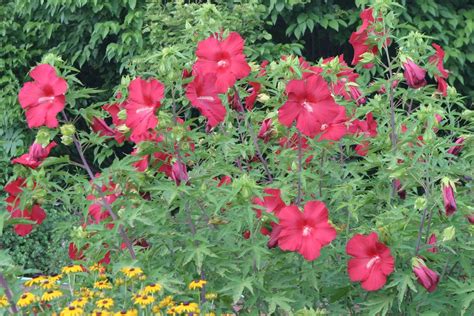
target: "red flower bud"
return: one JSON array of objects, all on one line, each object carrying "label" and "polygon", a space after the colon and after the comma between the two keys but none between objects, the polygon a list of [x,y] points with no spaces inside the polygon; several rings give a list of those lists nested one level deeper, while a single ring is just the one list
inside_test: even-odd
[{"label": "red flower bud", "polygon": [[442,187],[442,191],[446,215],[449,216],[453,214],[457,209],[456,202],[454,194],[454,189],[451,183],[447,182],[448,183],[443,183]]},{"label": "red flower bud", "polygon": [[455,142],[456,145],[453,146],[448,149],[448,153],[454,155],[459,155],[460,151],[462,150],[464,146],[463,144],[465,140],[465,138],[461,137],[459,137]]},{"label": "red flower bud", "polygon": [[407,60],[403,65],[404,70],[405,68],[404,75],[404,76],[407,82],[408,86],[415,89],[420,88],[426,85],[427,83],[425,79],[426,72],[427,71],[422,68],[409,59],[407,59]]},{"label": "red flower bud", "polygon": [[421,258],[414,259],[413,270],[417,278],[417,281],[429,292],[433,292],[436,288],[439,281],[439,275],[434,271],[428,268],[425,264]]}]

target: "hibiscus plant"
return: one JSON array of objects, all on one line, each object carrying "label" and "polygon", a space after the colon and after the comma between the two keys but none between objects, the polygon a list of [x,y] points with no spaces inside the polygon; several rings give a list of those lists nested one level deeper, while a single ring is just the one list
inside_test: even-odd
[{"label": "hibiscus plant", "polygon": [[[355,50],[352,60],[342,55],[311,61],[289,54],[273,60],[258,59],[251,44],[234,30],[214,29],[205,34],[190,34],[187,49],[163,48],[151,62],[133,64],[117,86],[110,101],[92,102],[96,90],[82,88],[76,70],[51,54],[29,72],[31,81],[25,83],[17,96],[26,120],[36,137],[28,152],[14,159],[15,175],[4,188],[7,197],[0,223],[11,224],[18,235],[25,236],[42,223],[50,209],[62,209],[72,214],[68,223],[58,223],[57,231],[68,231],[72,241],[63,247],[73,263],[87,269],[98,262],[112,281],[124,267],[137,267],[183,302],[196,301],[202,313],[233,313],[247,315],[299,313],[303,315],[392,314],[468,315],[474,313],[473,262],[473,209],[472,112],[464,107],[462,96],[446,83],[450,71],[443,66],[444,50],[427,35],[414,32],[400,38],[396,3],[377,0],[373,6],[361,9],[360,22],[348,40]],[[15,267],[6,263],[0,281],[13,312],[22,290],[14,276],[22,273]],[[178,289],[191,282],[200,284],[198,298]],[[206,300],[206,292],[217,292],[217,298]],[[119,301],[121,293],[111,293]],[[52,308],[40,302],[41,309]]]}]

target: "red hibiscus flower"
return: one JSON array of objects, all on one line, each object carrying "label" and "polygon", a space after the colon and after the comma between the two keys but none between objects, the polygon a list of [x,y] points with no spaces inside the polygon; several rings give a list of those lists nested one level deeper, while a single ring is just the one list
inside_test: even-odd
[{"label": "red hibiscus flower", "polygon": [[347,124],[348,120],[346,116],[346,111],[344,107],[339,107],[339,113],[334,119],[332,123],[326,124],[321,124],[321,132],[320,136],[317,141],[327,140],[338,141],[347,134],[348,130]]},{"label": "red hibiscus flower", "polygon": [[347,254],[353,257],[348,261],[348,273],[351,281],[355,282],[360,281],[363,289],[370,291],[374,291],[380,289],[385,285],[387,276],[391,274],[394,270],[394,259],[391,254],[390,249],[384,244],[378,241],[378,235],[374,232],[366,236],[359,234],[354,235],[348,243],[346,247]]},{"label": "red hibiscus flower", "polygon": [[463,144],[464,144],[465,139],[464,137],[460,137],[455,141],[455,145],[449,148],[447,152],[450,154],[458,156],[464,146]]},{"label": "red hibiscus flower", "polygon": [[34,224],[38,225],[41,224],[46,217],[46,213],[40,206],[35,204],[29,209],[19,210],[21,209],[16,209],[11,212],[11,218],[27,219],[35,223],[33,224],[18,224],[14,225],[14,230],[19,236],[23,236],[27,235],[32,231]]},{"label": "red hibiscus flower", "polygon": [[[110,217],[110,214],[104,204],[112,205],[112,203],[116,201],[120,194],[117,190],[117,185],[111,181],[108,185],[103,184],[100,188],[101,194],[95,193],[87,196],[87,200],[94,202],[89,206],[88,214],[92,219],[91,223],[99,224]],[[114,224],[110,223],[106,225],[109,229],[113,228]],[[99,174],[95,177],[100,176]],[[95,190],[97,191],[97,187]]]},{"label": "red hibiscus flower", "polygon": [[252,87],[248,89],[249,94],[250,93],[245,99],[245,105],[247,110],[252,110],[254,106],[256,100],[261,88],[261,84],[257,82],[249,82],[249,85]]},{"label": "red hibiscus flower", "polygon": [[271,137],[274,133],[272,120],[271,118],[267,118],[262,121],[260,129],[257,136],[258,138],[263,140],[266,144],[270,139]]},{"label": "red hibiscus flower", "polygon": [[412,263],[413,271],[417,278],[418,283],[419,283],[429,292],[433,292],[436,288],[439,281],[439,275],[434,271],[428,268],[424,262],[421,258],[413,258]]},{"label": "red hibiscus flower", "polygon": [[[371,112],[366,115],[366,120],[359,120],[357,119],[353,121],[351,127],[350,125],[349,132],[358,135],[362,135],[367,138],[372,138],[377,136],[377,122],[375,121]],[[355,151],[362,156],[366,156],[368,152],[369,146],[369,141],[363,141],[355,147]]]},{"label": "red hibiscus flower", "polygon": [[218,91],[216,87],[216,82],[217,78],[215,74],[209,73],[203,76],[196,76],[193,81],[186,86],[186,97],[190,100],[191,104],[199,110],[208,120],[208,126],[213,127],[224,121],[226,114],[226,109],[222,104],[222,102],[218,95]]},{"label": "red hibiscus flower", "polygon": [[312,138],[322,131],[321,126],[329,124],[333,122],[340,112],[340,106],[336,103],[331,95],[327,84],[320,75],[313,75],[303,80],[291,80],[286,87],[286,92],[288,99],[284,105],[278,110],[278,117],[281,124],[290,127],[295,120],[296,126],[303,134]]},{"label": "red hibiscus flower", "polygon": [[35,81],[25,83],[21,89],[18,96],[20,105],[26,110],[26,119],[30,128],[44,126],[52,128],[58,127],[57,114],[63,110],[65,105],[65,94],[67,90],[67,84],[65,79],[57,76],[56,71],[50,64],[43,64],[36,66],[29,74]]},{"label": "red hibiscus flower", "polygon": [[443,61],[445,54],[444,50],[440,46],[435,43],[432,43],[432,45],[435,49],[436,51],[434,55],[429,58],[429,62],[432,63],[436,64],[437,67],[440,74],[441,75],[435,75],[435,79],[437,80],[438,84],[438,90],[443,96],[447,96],[447,84],[445,79],[447,79],[449,74],[449,72],[444,68]]},{"label": "red hibiscus flower", "polygon": [[302,213],[296,205],[285,206],[278,214],[280,231],[278,235],[278,245],[282,250],[299,252],[306,260],[311,261],[319,257],[321,248],[336,238],[336,231],[328,221],[328,211],[324,203],[320,201],[308,201],[304,207],[304,211]]},{"label": "red hibiscus flower", "polygon": [[175,182],[178,186],[182,183],[187,184],[189,179],[189,178],[186,165],[182,162],[180,161],[176,161],[172,164],[171,169],[171,177]]},{"label": "red hibiscus flower", "polygon": [[150,129],[153,130],[156,126],[158,122],[155,112],[161,105],[160,102],[164,95],[164,87],[162,83],[155,79],[151,79],[147,81],[138,77],[131,82],[128,88],[129,92],[127,103],[125,107],[127,115],[126,124],[132,131],[130,139],[135,142],[139,138],[148,133]]},{"label": "red hibiscus flower", "polygon": [[246,61],[243,53],[244,41],[238,33],[232,31],[226,39],[218,39],[217,36],[211,36],[205,40],[199,42],[197,48],[196,54],[198,58],[194,66],[194,70],[200,75],[214,73],[217,77],[216,86],[217,92],[224,93],[227,89],[235,84],[236,80],[246,77],[250,72],[250,68]]},{"label": "red hibiscus flower", "polygon": [[[354,56],[352,62],[352,66],[357,64],[362,60],[361,55],[368,52],[375,54],[377,54],[378,50],[377,45],[369,42],[369,34],[373,32],[373,25],[375,21],[372,7],[364,10],[360,13],[360,17],[362,20],[362,24],[357,31],[352,33],[350,37],[349,42],[353,47],[354,51]],[[369,69],[373,67],[373,64],[367,64],[363,67]]]},{"label": "red hibiscus flower", "polygon": [[91,127],[93,131],[97,133],[101,136],[113,137],[119,144],[123,143],[125,140],[125,135],[119,131],[109,126],[104,120],[100,118],[94,117],[92,121]]},{"label": "red hibiscus flower", "polygon": [[276,216],[278,215],[282,208],[287,206],[281,198],[281,193],[280,189],[266,188],[264,190],[264,195],[263,199],[257,197],[253,199],[253,203],[257,205],[261,206],[261,208],[255,208],[255,212],[257,213],[257,218],[260,218],[262,214],[262,209],[268,213],[272,213]]},{"label": "red hibiscus flower", "polygon": [[403,64],[404,72],[404,76],[406,80],[409,87],[416,89],[420,88],[426,85],[427,83],[425,79],[426,72],[427,71],[416,64],[410,59],[406,59],[408,60]]},{"label": "red hibiscus flower", "polygon": [[427,243],[428,245],[432,245],[433,247],[427,249],[428,252],[437,253],[438,251],[437,246],[436,248],[437,238],[435,234],[431,234]]},{"label": "red hibiscus flower", "polygon": [[19,157],[12,160],[12,164],[21,164],[32,169],[35,169],[40,166],[44,159],[47,158],[52,148],[54,148],[57,144],[53,141],[48,145],[44,147],[40,144],[35,142],[29,147],[29,152]]},{"label": "red hibiscus flower", "polygon": [[453,215],[456,212],[457,208],[456,201],[454,193],[454,185],[451,181],[447,179],[443,179],[442,188],[442,192],[444,204],[445,212],[447,216]]}]

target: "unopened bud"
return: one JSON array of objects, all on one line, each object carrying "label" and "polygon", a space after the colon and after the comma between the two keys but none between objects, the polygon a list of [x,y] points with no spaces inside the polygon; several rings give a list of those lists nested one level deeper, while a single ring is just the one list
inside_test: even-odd
[{"label": "unopened bud", "polygon": [[35,143],[41,144],[44,148],[45,147],[50,143],[50,133],[49,129],[45,127],[41,127],[38,132],[35,139]]},{"label": "unopened bud", "polygon": [[257,97],[257,101],[261,103],[266,103],[270,98],[270,96],[264,93],[259,93]]},{"label": "unopened bud", "polygon": [[72,136],[76,131],[75,126],[71,124],[65,124],[60,127],[61,134],[64,136]]},{"label": "unopened bud", "polygon": [[452,240],[454,238],[455,234],[455,227],[453,226],[451,226],[444,229],[442,235],[442,240],[443,242]]}]

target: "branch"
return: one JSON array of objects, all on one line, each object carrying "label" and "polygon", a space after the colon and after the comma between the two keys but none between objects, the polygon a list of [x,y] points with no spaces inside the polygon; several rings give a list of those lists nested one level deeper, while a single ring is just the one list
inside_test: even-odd
[{"label": "branch", "polygon": [[[75,135],[72,135],[73,142],[80,157],[83,166],[93,183],[93,186],[96,187],[100,197],[102,205],[104,206],[110,215],[113,221],[117,221],[118,219],[117,215],[113,211],[111,206],[106,200],[104,195],[101,190],[94,182],[96,178],[92,171],[90,166],[84,155],[84,152],[81,144]],[[136,255],[130,240],[124,229],[122,225],[119,225],[119,233],[127,248],[129,252],[132,259],[136,259]],[[68,118],[65,112],[63,110],[62,113],[63,117],[66,122],[69,122]]]},{"label": "branch", "polygon": [[2,273],[0,271],[0,287],[1,285],[4,289],[5,290],[5,294],[10,305],[13,314],[19,313],[16,305],[13,299],[12,293],[10,289],[7,281]]},{"label": "branch", "polygon": [[[273,182],[273,177],[269,169],[268,163],[264,157],[261,150],[256,137],[251,120],[249,120],[248,123],[249,132],[256,151],[256,153],[263,166],[269,182]],[[242,103],[237,89],[235,85],[234,85],[233,89],[235,94],[236,94],[238,102],[239,110],[240,111],[245,114],[246,113]]]},{"label": "branch", "polygon": [[298,178],[297,189],[298,193],[295,202],[299,208],[302,198],[302,158],[303,154],[302,149],[302,136],[300,131],[298,131]]}]

